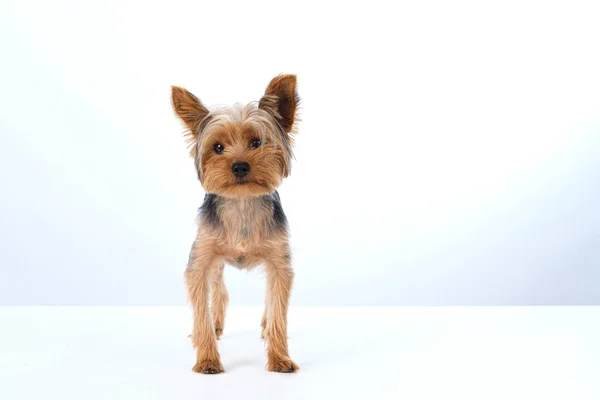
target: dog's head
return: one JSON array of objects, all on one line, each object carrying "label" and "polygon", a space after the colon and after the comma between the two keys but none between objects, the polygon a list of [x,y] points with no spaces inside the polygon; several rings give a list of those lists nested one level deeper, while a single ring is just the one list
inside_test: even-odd
[{"label": "dog's head", "polygon": [[272,80],[258,103],[251,103],[244,106],[237,104],[232,107],[209,110],[202,104],[198,98],[185,89],[178,87],[172,87],[172,101],[174,110],[187,127],[186,139],[201,182],[206,191],[230,197],[253,196],[271,193],[281,184],[282,179],[289,175],[291,166],[293,137],[297,120],[296,111],[299,100],[296,89],[296,75],[280,75]]}]

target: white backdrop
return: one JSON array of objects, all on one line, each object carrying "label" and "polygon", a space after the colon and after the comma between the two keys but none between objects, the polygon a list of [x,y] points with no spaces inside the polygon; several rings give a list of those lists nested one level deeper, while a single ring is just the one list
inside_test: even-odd
[{"label": "white backdrop", "polygon": [[[423,2],[351,2],[284,5],[280,2],[172,2],[161,7],[138,1],[71,2],[3,1],[0,6],[0,304],[184,304],[183,271],[195,230],[194,218],[203,195],[181,137],[182,128],[169,107],[170,84],[185,86],[209,105],[258,100],[270,79],[278,73],[297,73],[303,106],[294,170],[279,192],[291,224],[297,276],[292,303],[298,305],[509,304],[600,304],[600,14],[597,2]],[[259,272],[246,273],[229,268],[226,276],[233,304],[262,304],[264,284]]]}]

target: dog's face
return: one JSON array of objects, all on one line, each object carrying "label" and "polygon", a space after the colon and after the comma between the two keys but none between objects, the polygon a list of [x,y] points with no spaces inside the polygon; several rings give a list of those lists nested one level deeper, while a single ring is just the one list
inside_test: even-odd
[{"label": "dog's face", "polygon": [[280,75],[272,80],[258,104],[252,103],[244,106],[236,105],[230,108],[223,108],[210,111],[202,105],[199,99],[185,89],[177,87],[172,87],[172,99],[174,110],[184,123],[188,131],[186,137],[190,147],[190,154],[194,159],[200,181],[207,192],[231,197],[256,196],[273,192],[290,172],[292,155],[292,146],[298,99],[296,88],[296,77],[292,75]]}]

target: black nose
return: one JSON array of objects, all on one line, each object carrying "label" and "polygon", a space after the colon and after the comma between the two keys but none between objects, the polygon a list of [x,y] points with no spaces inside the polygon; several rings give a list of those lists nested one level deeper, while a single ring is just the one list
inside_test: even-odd
[{"label": "black nose", "polygon": [[232,170],[233,174],[237,177],[243,177],[247,175],[249,173],[250,169],[250,165],[246,162],[237,162],[239,163],[234,163],[232,166]]}]

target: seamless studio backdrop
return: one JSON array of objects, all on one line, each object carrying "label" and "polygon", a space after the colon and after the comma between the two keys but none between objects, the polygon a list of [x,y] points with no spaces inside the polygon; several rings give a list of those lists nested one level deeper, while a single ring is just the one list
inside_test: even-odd
[{"label": "seamless studio backdrop", "polygon": [[[170,108],[170,85],[184,86],[209,105],[259,100],[270,79],[281,72],[298,74],[302,119],[292,174],[279,190],[291,225],[296,281],[292,305],[481,305],[600,304],[600,30],[598,2],[418,2],[352,2],[285,5],[281,2],[170,2],[161,7],[147,2],[57,2],[4,0],[0,6],[0,188],[0,305],[184,305],[183,272],[195,230],[195,216],[204,196],[181,137],[183,129]],[[225,275],[233,305],[261,305],[265,285],[260,272],[241,272],[229,267]]]}]

